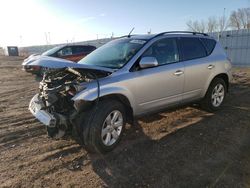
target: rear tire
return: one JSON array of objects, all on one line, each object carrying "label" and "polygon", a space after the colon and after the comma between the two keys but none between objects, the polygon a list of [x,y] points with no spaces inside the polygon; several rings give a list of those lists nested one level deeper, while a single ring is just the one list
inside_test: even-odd
[{"label": "rear tire", "polygon": [[201,103],[202,108],[206,110],[207,111],[212,112],[216,111],[220,109],[222,104],[223,104],[224,100],[226,96],[226,84],[224,80],[220,78],[215,78],[210,84],[210,85],[206,93],[206,94]]},{"label": "rear tire", "polygon": [[99,102],[97,108],[93,107],[92,109],[87,112],[83,112],[80,116],[77,122],[78,131],[81,138],[82,142],[85,146],[86,150],[90,152],[106,153],[114,149],[120,141],[126,120],[124,106],[120,102],[113,100],[105,100]]}]

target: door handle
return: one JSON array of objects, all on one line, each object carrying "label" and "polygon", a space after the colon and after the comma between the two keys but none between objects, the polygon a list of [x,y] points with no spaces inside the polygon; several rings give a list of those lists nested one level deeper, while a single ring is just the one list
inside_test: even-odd
[{"label": "door handle", "polygon": [[174,74],[174,75],[179,76],[183,74],[184,72],[180,70],[177,70]]},{"label": "door handle", "polygon": [[206,68],[211,69],[215,68],[214,67],[214,65],[210,65]]}]

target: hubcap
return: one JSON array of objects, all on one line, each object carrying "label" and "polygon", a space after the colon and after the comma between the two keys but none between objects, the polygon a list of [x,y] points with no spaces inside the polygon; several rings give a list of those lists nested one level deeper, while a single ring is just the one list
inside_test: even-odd
[{"label": "hubcap", "polygon": [[117,110],[114,110],[107,116],[103,124],[101,134],[102,141],[104,145],[109,146],[113,145],[118,139],[121,133],[123,125],[123,117],[121,112]]},{"label": "hubcap", "polygon": [[222,84],[217,84],[213,90],[212,95],[212,103],[214,107],[219,107],[223,101],[225,92],[224,87]]}]

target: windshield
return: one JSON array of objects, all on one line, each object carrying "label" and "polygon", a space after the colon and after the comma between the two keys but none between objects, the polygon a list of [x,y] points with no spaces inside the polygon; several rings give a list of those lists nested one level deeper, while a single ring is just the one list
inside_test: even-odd
[{"label": "windshield", "polygon": [[49,50],[45,51],[42,55],[49,56],[53,54],[61,48],[62,48],[62,46],[59,46],[55,47]]},{"label": "windshield", "polygon": [[146,41],[147,40],[142,40],[127,38],[123,39],[118,39],[110,42],[97,49],[78,62],[80,64],[92,65],[105,67],[114,69],[118,69],[122,67],[140,50]]}]

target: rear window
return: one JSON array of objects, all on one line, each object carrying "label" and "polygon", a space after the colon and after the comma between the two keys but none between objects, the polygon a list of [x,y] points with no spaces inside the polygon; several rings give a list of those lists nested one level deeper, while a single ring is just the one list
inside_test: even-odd
[{"label": "rear window", "polygon": [[206,56],[206,51],[204,47],[199,39],[200,38],[192,38],[185,37],[181,38],[180,37],[179,44],[180,42],[180,47],[182,56],[182,60],[189,60],[194,59],[201,58]]},{"label": "rear window", "polygon": [[216,44],[216,41],[212,39],[202,38],[201,39],[201,40],[205,46],[207,51],[208,55],[210,55],[214,49]]}]

